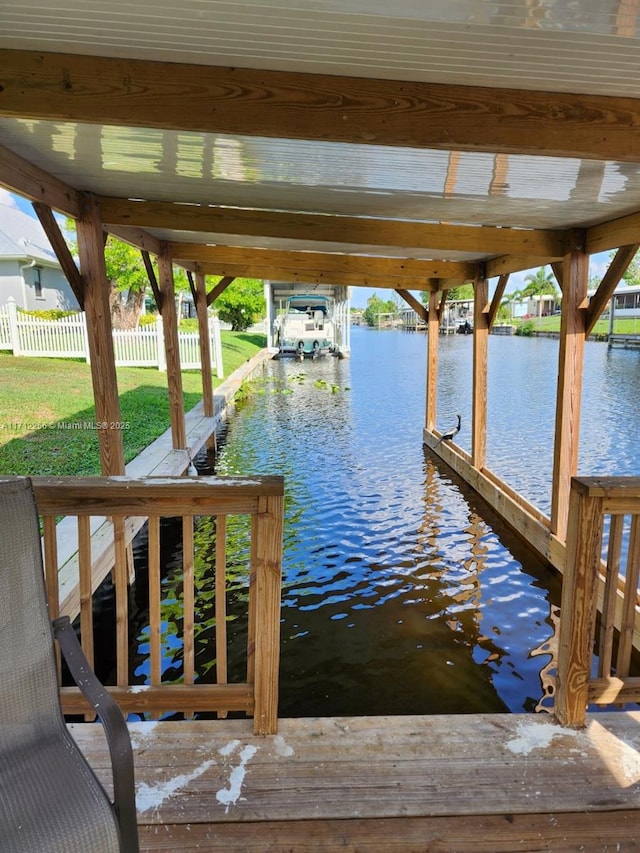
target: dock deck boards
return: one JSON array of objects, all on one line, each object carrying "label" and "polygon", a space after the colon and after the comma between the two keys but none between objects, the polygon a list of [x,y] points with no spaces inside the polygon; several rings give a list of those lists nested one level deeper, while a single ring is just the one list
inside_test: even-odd
[{"label": "dock deck boards", "polygon": [[[253,737],[250,720],[131,723],[135,757],[142,851],[179,850],[243,851],[318,851],[333,850],[416,851],[420,850],[495,853],[502,851],[626,851],[640,848],[640,712],[610,712],[590,715],[585,731],[563,729],[545,715],[490,715],[281,719],[278,736]],[[110,772],[102,733],[98,725],[74,724],[71,729],[93,767],[108,785]]]}]

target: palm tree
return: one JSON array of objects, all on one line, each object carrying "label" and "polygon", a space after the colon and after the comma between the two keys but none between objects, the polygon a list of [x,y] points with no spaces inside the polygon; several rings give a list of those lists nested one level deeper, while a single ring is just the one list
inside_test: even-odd
[{"label": "palm tree", "polygon": [[524,277],[524,281],[528,283],[522,292],[522,296],[532,296],[546,294],[551,294],[555,296],[558,293],[553,272],[546,267],[540,267],[534,274],[530,273]]}]

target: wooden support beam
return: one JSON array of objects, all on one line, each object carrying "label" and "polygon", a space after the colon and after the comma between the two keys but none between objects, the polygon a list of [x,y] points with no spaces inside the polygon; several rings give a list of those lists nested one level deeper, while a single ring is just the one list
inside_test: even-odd
[{"label": "wooden support beam", "polygon": [[416,313],[426,324],[428,318],[428,311],[424,304],[420,302],[407,290],[396,288],[396,292]]},{"label": "wooden support beam", "polygon": [[70,250],[54,216],[49,206],[40,202],[33,202],[32,205],[62,269],[81,309],[84,310],[84,284],[80,273],[73,258]]},{"label": "wooden support beam", "polygon": [[211,354],[208,319],[208,310],[205,275],[196,274],[194,299],[198,321],[203,395],[203,408],[205,417],[213,417],[214,413]]},{"label": "wooden support beam", "polygon": [[586,248],[589,254],[605,251],[628,245],[637,244],[640,231],[640,212],[638,212],[590,227],[587,231],[586,242]]},{"label": "wooden support beam", "polygon": [[488,284],[486,277],[479,276],[474,283],[473,361],[472,406],[472,451],[471,455],[473,467],[479,470],[484,469],[486,462],[487,395],[487,378],[489,315]]},{"label": "wooden support beam", "polygon": [[563,262],[555,262],[551,264],[551,267],[561,292],[563,291],[564,284],[563,271]]},{"label": "wooden support beam", "polygon": [[493,296],[489,310],[488,319],[488,325],[490,329],[493,324],[500,306],[509,278],[509,274],[505,274],[500,276],[495,290]]},{"label": "wooden support beam", "polygon": [[439,328],[441,311],[439,307],[438,291],[431,291],[429,295],[429,307],[427,319],[428,324],[427,345],[427,382],[426,405],[426,429],[432,433],[435,427],[437,412],[438,364]]},{"label": "wooden support beam", "polygon": [[87,195],[82,216],[77,221],[78,249],[82,276],[90,362],[97,422],[102,475],[125,475],[124,453],[109,300],[109,283],[107,279],[102,237],[103,231],[99,215],[99,208],[94,198]]},{"label": "wooden support beam", "polygon": [[350,255],[338,253],[289,251],[276,249],[254,249],[242,247],[210,246],[204,244],[175,242],[169,244],[169,251],[174,258],[192,260],[197,262],[218,265],[221,275],[226,265],[247,265],[268,270],[273,267],[300,273],[307,271],[321,270],[327,273],[339,272],[378,276],[414,277],[428,279],[434,277],[444,278],[453,277],[471,279],[475,278],[477,265],[464,262],[440,261],[367,255]]},{"label": "wooden support beam", "polygon": [[441,322],[445,308],[447,296],[446,290],[443,290],[438,308],[438,318]]},{"label": "wooden support beam", "polygon": [[158,260],[159,279],[163,305],[162,318],[165,346],[172,440],[173,449],[183,449],[187,447],[184,406],[178,336],[178,325],[175,301],[175,294],[172,259],[166,244],[162,244]]},{"label": "wooden support beam", "polygon": [[194,280],[193,273],[189,270],[187,270],[186,273],[187,278],[191,294],[195,305],[196,299],[196,288]]},{"label": "wooden support beam", "polygon": [[554,261],[562,261],[563,256],[550,256],[546,258],[535,257],[530,255],[517,256],[507,255],[494,258],[486,262],[486,274],[487,278],[493,278],[505,274],[535,269],[546,264],[553,264]]},{"label": "wooden support beam", "polygon": [[[349,286],[363,286],[386,290],[400,287],[407,290],[430,291],[433,287],[423,276],[379,275],[371,275],[355,272],[328,271],[322,268],[300,271],[292,267],[281,267],[235,263],[218,263],[196,263],[195,271],[208,275],[229,277],[267,279],[273,281],[301,282],[308,285],[315,284],[327,284]],[[451,278],[440,278],[440,289],[444,290],[461,285],[467,281],[467,277]]]},{"label": "wooden support beam", "polygon": [[207,295],[206,300],[207,306],[211,306],[214,302],[227,288],[236,278],[233,276],[224,276]]},{"label": "wooden support beam", "polygon": [[226,242],[217,239],[217,235],[267,237],[280,239],[345,243],[418,249],[445,250],[498,254],[538,255],[545,257],[566,252],[567,231],[545,229],[516,229],[500,227],[409,221],[370,217],[340,216],[282,211],[189,205],[158,201],[136,201],[101,196],[100,202],[103,220],[110,225],[170,229],[188,232],[202,232],[216,235],[215,243]]},{"label": "wooden support beam", "polygon": [[6,49],[0,53],[0,116],[219,133],[383,145],[525,154],[634,162],[637,158],[637,129],[640,125],[640,106],[638,98],[500,88],[481,87],[224,67]]},{"label": "wooden support beam", "polygon": [[598,581],[602,548],[602,498],[593,498],[576,489],[571,491],[567,538],[566,558],[563,578],[558,653],[557,679],[554,712],[560,723],[564,725],[580,727],[584,725],[588,699],[593,649]]},{"label": "wooden support beam", "polygon": [[600,283],[596,292],[591,298],[586,313],[586,326],[585,331],[587,336],[590,334],[627,269],[637,252],[640,245],[635,244],[621,247],[616,253]]},{"label": "wooden support beam", "polygon": [[584,350],[586,335],[586,315],[589,259],[584,249],[585,233],[577,230],[573,249],[565,258],[563,270],[564,289],[562,303],[556,412],[551,504],[551,531],[562,541],[566,539],[571,477],[577,475]]},{"label": "wooden support beam", "polygon": [[75,219],[80,218],[83,208],[83,202],[81,193],[18,155],[4,146],[0,146],[0,185],[34,202],[38,202]]},{"label": "wooden support beam", "polygon": [[162,314],[162,294],[159,288],[158,283],[150,256],[149,252],[145,250],[141,250],[141,254],[148,278],[159,313]]}]

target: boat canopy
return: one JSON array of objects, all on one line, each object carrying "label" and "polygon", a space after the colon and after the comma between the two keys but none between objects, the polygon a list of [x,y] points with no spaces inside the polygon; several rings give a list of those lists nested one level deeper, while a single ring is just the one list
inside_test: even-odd
[{"label": "boat canopy", "polygon": [[316,295],[301,294],[292,296],[287,301],[287,310],[292,311],[309,312],[322,311],[325,315],[329,313],[330,301],[329,297]]}]

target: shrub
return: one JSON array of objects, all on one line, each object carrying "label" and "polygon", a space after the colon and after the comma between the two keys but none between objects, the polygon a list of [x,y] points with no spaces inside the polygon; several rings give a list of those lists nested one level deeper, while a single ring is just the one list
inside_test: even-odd
[{"label": "shrub", "polygon": [[535,330],[535,326],[534,321],[528,320],[517,326],[515,334],[522,336],[532,336]]},{"label": "shrub", "polygon": [[80,312],[72,310],[55,309],[35,310],[30,310],[18,308],[19,312],[26,315],[32,316],[37,319],[46,320],[57,320],[66,317],[75,315]]}]

